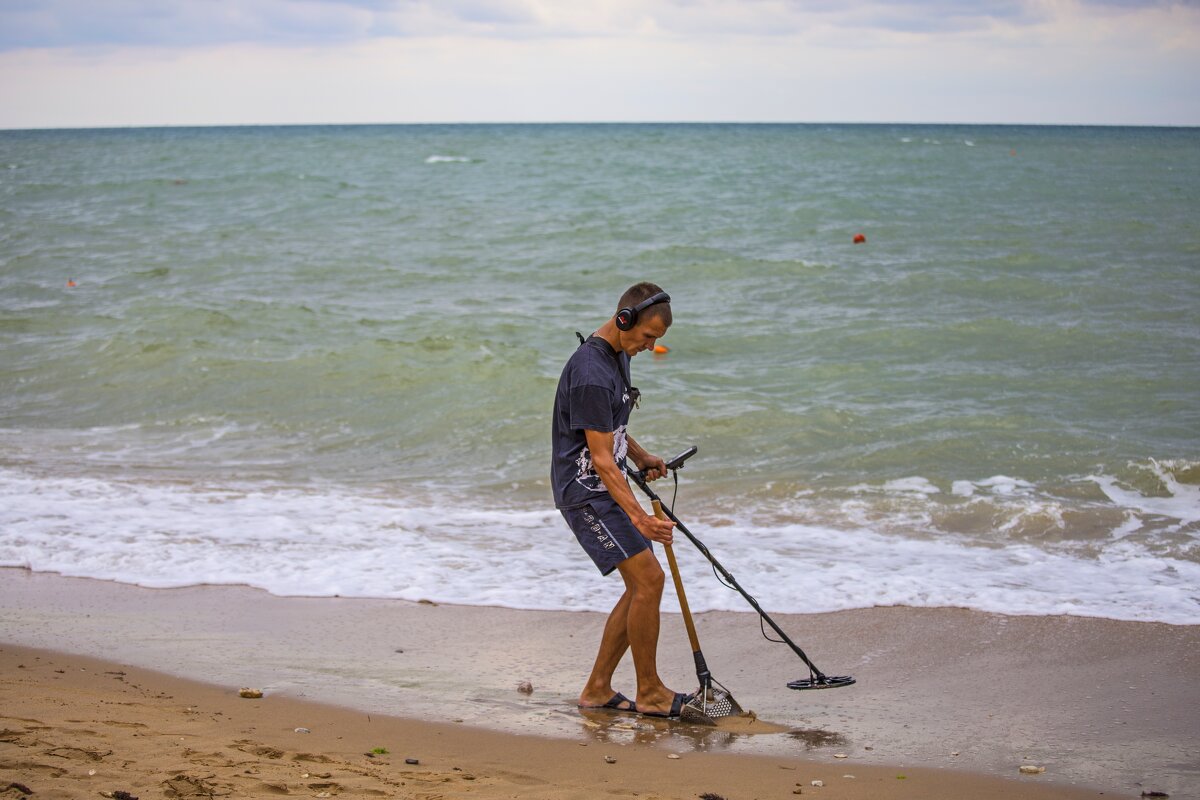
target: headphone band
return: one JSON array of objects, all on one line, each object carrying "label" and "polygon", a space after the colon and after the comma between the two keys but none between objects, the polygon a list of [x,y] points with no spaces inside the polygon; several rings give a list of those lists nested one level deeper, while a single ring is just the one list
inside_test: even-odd
[{"label": "headphone band", "polygon": [[670,296],[665,292],[658,292],[634,306],[635,320],[637,315],[642,311],[651,306],[661,303],[670,303]]}]

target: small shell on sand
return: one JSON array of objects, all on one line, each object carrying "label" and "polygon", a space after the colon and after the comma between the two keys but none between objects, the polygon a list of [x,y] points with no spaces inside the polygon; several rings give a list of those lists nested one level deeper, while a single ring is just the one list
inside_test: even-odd
[{"label": "small shell on sand", "polygon": [[617,760],[614,756],[606,755],[604,758],[605,762],[609,764],[615,764]]},{"label": "small shell on sand", "polygon": [[239,697],[250,699],[259,699],[263,697],[263,693],[261,689],[256,689],[243,687],[239,691]]},{"label": "small shell on sand", "polygon": [[819,780],[811,780],[811,786],[820,788],[824,786],[823,781]]},{"label": "small shell on sand", "polygon": [[1047,770],[1044,766],[1023,765],[1019,767],[1020,773],[1030,775],[1041,774]]},{"label": "small shell on sand", "polygon": [[680,755],[673,753],[671,753],[667,755],[668,760],[669,759],[680,759]]}]

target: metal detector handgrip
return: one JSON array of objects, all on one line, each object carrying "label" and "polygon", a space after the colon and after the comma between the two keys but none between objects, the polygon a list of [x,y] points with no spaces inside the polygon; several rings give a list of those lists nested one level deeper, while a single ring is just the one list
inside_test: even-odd
[{"label": "metal detector handgrip", "polygon": [[[687,460],[698,452],[698,448],[693,445],[665,462],[665,469],[668,471],[675,471],[682,468]],[[641,470],[627,470],[628,475],[636,482],[644,488],[645,476],[645,472]]]}]

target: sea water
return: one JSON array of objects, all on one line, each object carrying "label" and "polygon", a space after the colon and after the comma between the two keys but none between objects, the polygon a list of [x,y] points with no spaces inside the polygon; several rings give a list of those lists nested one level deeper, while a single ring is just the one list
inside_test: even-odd
[{"label": "sea water", "polygon": [[[548,484],[550,411],[557,375],[578,340],[602,324],[629,283],[652,279],[672,293],[674,317],[665,356],[638,355],[632,370],[643,397],[630,429],[645,447],[667,457],[694,443],[700,452],[680,473],[675,512],[769,611],[804,612],[896,604],[1200,624],[1200,132],[1195,129],[838,125],[470,125],[0,131],[0,564],[154,586],[244,583],[280,594],[390,597],[542,609],[607,609],[620,590],[617,578],[600,579],[553,508]],[[686,544],[678,548],[695,609],[746,609]]]}]

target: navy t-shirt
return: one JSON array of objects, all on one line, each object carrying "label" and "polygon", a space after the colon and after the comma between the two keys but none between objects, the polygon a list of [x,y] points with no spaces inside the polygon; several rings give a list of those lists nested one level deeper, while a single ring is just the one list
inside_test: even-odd
[{"label": "navy t-shirt", "polygon": [[615,351],[604,339],[592,336],[579,346],[564,366],[555,396],[552,426],[552,457],[551,480],[556,508],[576,508],[608,492],[594,467],[584,430],[614,433],[614,455],[617,464],[624,470],[627,450],[626,431],[633,404],[629,380],[629,356]]}]

